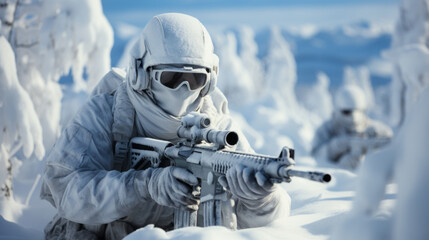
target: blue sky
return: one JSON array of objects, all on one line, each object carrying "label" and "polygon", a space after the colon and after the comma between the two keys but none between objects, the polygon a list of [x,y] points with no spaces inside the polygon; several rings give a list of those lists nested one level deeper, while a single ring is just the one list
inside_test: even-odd
[{"label": "blue sky", "polygon": [[394,22],[396,18],[399,0],[282,0],[207,0],[203,1],[189,0],[139,0],[102,0],[104,11],[107,18],[114,26],[119,23],[126,23],[138,27],[142,27],[155,15],[167,12],[179,12],[191,15],[199,19],[210,31],[223,26],[248,25],[254,28],[262,28],[268,26],[276,25],[282,27],[300,27],[308,25],[315,25],[318,27],[332,27],[364,20],[379,23]]},{"label": "blue sky", "polygon": [[202,1],[194,0],[124,0],[120,1],[116,0],[101,0],[106,12],[128,9],[144,9],[148,10],[161,9],[169,10],[180,9],[196,9],[219,8],[247,8],[252,7],[295,6],[316,6],[358,4],[397,4],[400,0],[204,0]]}]

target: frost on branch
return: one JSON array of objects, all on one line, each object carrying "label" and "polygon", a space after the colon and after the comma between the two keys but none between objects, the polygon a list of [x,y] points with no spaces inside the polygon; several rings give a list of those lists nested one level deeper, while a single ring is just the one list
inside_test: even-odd
[{"label": "frost on branch", "polygon": [[333,110],[333,106],[332,97],[329,91],[329,87],[330,81],[329,77],[323,72],[319,72],[317,75],[317,81],[313,86],[308,87],[308,92],[301,97],[303,105],[311,112],[315,113],[318,116],[324,121],[330,119],[332,115]]},{"label": "frost on branch", "polygon": [[[399,126],[392,141],[386,148],[368,155],[359,172],[356,193],[351,213],[338,227],[333,239],[362,239],[362,235],[356,234],[351,238],[349,233],[358,230],[365,233],[364,239],[426,239],[429,234],[429,229],[427,225],[429,218],[427,183],[429,179],[427,172],[429,165],[427,159],[429,152],[427,146],[429,135],[429,113],[427,105],[429,98],[429,43],[429,0],[402,0],[400,7],[400,14],[396,29],[392,48],[384,55],[395,64],[395,73],[392,83],[391,101],[392,117]],[[383,203],[389,184],[392,180],[397,186],[396,202],[393,208],[386,211]],[[384,228],[374,228],[374,223],[384,225]]]},{"label": "frost on branch", "polygon": [[[1,188],[0,199],[1,202],[11,200],[12,194],[12,168],[11,159],[16,152],[22,147],[23,151],[25,157],[29,158],[33,153],[38,159],[42,159],[45,153],[42,137],[42,129],[38,118],[34,109],[33,104],[27,92],[23,89],[18,80],[14,54],[7,40],[2,36],[0,36],[0,129],[0,166],[1,164],[0,181]],[[12,218],[4,210],[8,207],[1,207],[0,215],[8,218]]]},{"label": "frost on branch", "polygon": [[42,126],[45,146],[48,150],[52,146],[59,133],[60,128],[59,124],[62,93],[58,81],[61,76],[66,75],[71,71],[73,77],[75,90],[84,90],[89,92],[96,83],[110,69],[110,52],[113,42],[113,32],[103,13],[100,1],[81,0],[69,1],[40,0],[36,1],[9,1],[0,6],[2,26],[2,32],[9,41],[15,53],[19,80],[24,89],[28,92],[33,103]]},{"label": "frost on branch", "polygon": [[[19,201],[32,196],[12,196],[12,182],[33,183],[41,163],[32,160],[43,157],[45,148],[47,152],[54,143],[60,132],[60,121],[62,90],[58,81],[62,75],[73,74],[74,90],[83,90],[89,92],[97,82],[110,68],[110,51],[113,44],[113,31],[102,11],[101,0],[0,0],[0,36],[2,36],[2,47],[0,53],[2,60],[2,75],[0,79],[0,158],[0,183],[9,193],[10,201],[0,201],[0,210],[6,210],[10,213],[0,211],[1,215],[10,220],[19,216],[19,207],[15,208],[13,204],[23,204]],[[25,158],[30,158],[22,164],[17,172],[18,167]]]},{"label": "frost on branch", "polygon": [[424,0],[402,0],[400,6],[400,13],[393,38],[392,49],[383,55],[395,64],[395,68],[391,86],[391,114],[392,124],[397,125],[401,125],[404,121],[407,110],[415,103],[422,90],[429,82],[429,72],[428,68],[429,58],[429,26],[428,28],[429,16],[428,12],[429,2]]},{"label": "frost on branch", "polygon": [[18,80],[14,54],[9,44],[4,37],[0,36],[0,50],[2,53],[0,56],[0,76],[2,80],[0,83],[0,127],[1,131],[0,140],[0,144],[7,149],[11,150],[14,144],[22,145],[24,155],[29,158],[33,151],[40,160],[44,154],[44,149],[42,139],[42,130],[37,116],[30,98],[26,91],[23,89]]}]

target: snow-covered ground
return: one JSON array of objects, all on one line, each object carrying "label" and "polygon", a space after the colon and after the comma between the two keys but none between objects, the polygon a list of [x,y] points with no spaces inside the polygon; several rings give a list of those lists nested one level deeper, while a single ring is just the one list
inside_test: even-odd
[{"label": "snow-covered ground", "polygon": [[[329,172],[333,175],[334,179],[332,183],[325,185],[300,179],[295,179],[289,184],[281,184],[291,196],[292,200],[291,216],[287,218],[278,220],[265,227],[233,231],[220,227],[198,228],[191,228],[175,230],[170,232],[166,232],[161,229],[150,226],[138,230],[127,237],[126,240],[137,239],[226,239],[236,239],[236,240],[249,239],[329,239],[334,229],[341,224],[345,217],[344,214],[350,210],[352,201],[354,197],[354,184],[356,180],[356,175],[348,171],[338,169],[334,168],[321,168],[321,170]],[[386,198],[383,202],[383,208],[388,209],[392,207],[395,196],[395,190],[393,186],[389,186],[388,194]]]},{"label": "snow-covered ground", "polygon": [[[374,184],[375,194],[361,189],[370,184],[373,176],[370,167],[377,173],[377,167],[388,165],[389,155],[375,155],[368,158],[374,162],[355,172],[341,169],[321,159],[313,159],[309,153],[314,132],[319,125],[330,116],[332,109],[332,93],[342,84],[357,84],[363,89],[371,104],[370,115],[382,120],[390,119],[391,109],[389,105],[390,81],[399,68],[406,74],[406,83],[416,87],[408,104],[420,101],[416,106],[423,108],[429,94],[425,79],[427,66],[425,61],[416,61],[413,54],[417,52],[427,60],[426,49],[416,42],[414,47],[407,47],[410,41],[398,43],[398,29],[393,30],[399,10],[396,2],[387,4],[338,5],[318,7],[308,6],[255,7],[246,9],[234,8],[222,11],[218,8],[181,10],[198,18],[208,27],[215,44],[216,52],[220,58],[219,86],[228,97],[233,116],[257,152],[264,154],[277,155],[283,145],[295,147],[297,167],[304,169],[316,169],[330,173],[334,178],[328,185],[295,178],[291,183],[284,183],[279,186],[288,191],[292,199],[291,216],[260,228],[232,231],[220,227],[179,229],[169,232],[148,226],[133,233],[125,239],[314,239],[346,238],[379,239],[392,238],[391,231],[394,225],[402,222],[394,218],[395,213],[413,219],[403,211],[395,211],[396,198],[403,205],[410,202],[406,195],[398,193],[398,189],[407,189],[405,177],[399,173],[396,183],[381,182]],[[34,239],[42,237],[43,228],[54,214],[54,210],[49,204],[38,199],[40,184],[37,180],[44,162],[34,160],[23,164],[14,181],[14,202],[3,201],[3,209],[9,209],[17,216],[0,218],[0,239]],[[129,43],[152,16],[165,11],[161,10],[123,7],[114,9],[116,3],[105,1],[105,13],[115,32],[115,43],[111,54],[113,67],[123,64],[123,56]],[[428,151],[422,144],[414,154],[413,134],[421,135],[418,140],[425,142],[429,133],[423,125],[429,121],[426,111],[412,110],[399,131],[406,133],[404,137],[395,139],[395,148],[405,147],[405,152],[414,157],[414,168],[405,168],[408,174],[423,173],[419,167]],[[63,91],[61,125],[65,125],[87,96],[86,92],[74,92],[70,77],[61,79]],[[361,206],[362,199],[373,199],[372,213],[367,215]],[[402,33],[412,40],[424,28],[420,28],[412,34]],[[411,26],[422,26],[425,20],[416,17],[414,22]],[[410,66],[409,62],[418,62],[420,67]],[[414,183],[427,180],[421,175]],[[412,5],[405,4],[407,10],[413,9]],[[426,213],[429,208],[424,206],[421,212]],[[415,209],[423,205],[417,201]],[[399,165],[395,171],[400,171],[403,165]],[[421,76],[422,81],[414,81]],[[381,54],[392,47],[388,53]],[[168,11],[175,10],[173,5]],[[370,178],[362,180],[366,175]]]}]

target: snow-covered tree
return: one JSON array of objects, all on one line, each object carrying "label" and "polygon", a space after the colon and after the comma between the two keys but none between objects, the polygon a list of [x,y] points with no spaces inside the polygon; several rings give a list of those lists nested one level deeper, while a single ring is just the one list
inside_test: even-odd
[{"label": "snow-covered tree", "polygon": [[217,35],[214,39],[216,47],[216,53],[221,60],[219,63],[219,67],[218,86],[223,92],[228,99],[229,102],[232,107],[247,104],[253,100],[253,96],[255,96],[255,87],[253,84],[253,77],[250,71],[248,71],[242,60],[238,55],[237,48],[237,39],[232,32],[228,32],[221,35]]},{"label": "snow-covered tree", "polygon": [[[392,125],[400,125],[404,120],[407,110],[416,100],[423,87],[429,83],[428,57],[429,37],[429,5],[428,1],[422,0],[409,0],[405,1],[401,1],[399,12],[399,20],[397,21],[391,49],[384,55],[395,64],[395,68],[391,86],[391,93],[390,104]],[[419,61],[414,60],[419,58]],[[417,77],[418,81],[415,81]]]},{"label": "snow-covered tree", "polygon": [[[283,37],[279,28],[272,27],[270,33],[270,39],[268,45],[268,53],[263,60],[266,71],[265,78],[268,90],[276,89],[281,92],[282,96],[283,96],[288,109],[291,110],[298,108],[299,105],[296,99],[295,91],[295,87],[297,79],[296,61],[288,43]],[[266,94],[270,94],[268,91]]]},{"label": "snow-covered tree", "polygon": [[251,97],[254,99],[258,98],[263,92],[265,84],[263,64],[257,56],[258,54],[258,46],[255,40],[255,34],[252,28],[248,26],[242,26],[237,29],[237,39],[239,43],[238,55],[240,58],[246,71],[249,72],[250,76],[252,77],[253,93],[255,96]]},{"label": "snow-covered tree", "polygon": [[[288,42],[284,38],[280,29],[275,27],[270,28],[264,35],[263,43],[256,44],[256,39],[252,31],[245,26],[215,37],[216,48],[220,58],[220,65],[219,86],[226,94],[234,111],[235,102],[239,103],[239,111],[246,117],[239,121],[248,128],[255,127],[255,131],[247,131],[249,139],[255,139],[251,132],[259,132],[264,134],[259,141],[253,141],[257,150],[267,154],[276,154],[284,146],[295,147],[297,151],[303,154],[309,150],[314,128],[321,122],[321,118],[301,106],[296,97],[295,86],[297,82],[296,62]],[[239,96],[233,102],[227,92]],[[245,123],[243,119],[251,119],[250,123]],[[261,141],[268,138],[270,141]],[[262,49],[258,48],[262,45]]]},{"label": "snow-covered tree", "polygon": [[311,112],[316,114],[318,116],[323,120],[329,120],[332,116],[333,108],[333,104],[332,97],[329,91],[329,87],[330,81],[328,76],[322,72],[317,73],[317,79],[316,83],[308,88],[304,95],[300,98],[305,108]]},{"label": "snow-covered tree", "polygon": [[[10,134],[3,134],[0,141],[1,151],[0,164],[13,168],[18,166],[10,166],[11,160],[16,158],[18,162],[28,158],[33,159],[32,155],[33,149],[37,157],[42,158],[44,154],[43,149],[49,150],[54,143],[60,131],[60,115],[62,92],[58,82],[59,78],[72,72],[75,90],[81,90],[90,91],[95,84],[110,69],[110,50],[113,44],[113,31],[102,11],[101,2],[92,0],[0,0],[0,33],[3,37],[1,56],[7,58],[0,64],[0,69],[8,69],[6,77],[0,78],[1,90],[9,94],[0,94],[0,110],[2,114],[0,118],[0,126],[5,127]],[[8,49],[13,53],[6,55],[3,49]],[[10,66],[17,67],[13,72]],[[0,184],[5,185],[2,177]],[[3,205],[3,209],[8,208]]]},{"label": "snow-covered tree", "polygon": [[7,40],[2,36],[0,36],[0,108],[0,180],[1,187],[0,198],[1,207],[0,208],[0,214],[9,220],[15,218],[13,210],[4,206],[8,203],[13,202],[12,179],[12,158],[21,147],[24,155],[27,159],[34,153],[40,160],[44,155],[45,151],[42,139],[42,129],[30,97],[18,81],[17,70],[15,64],[15,57],[11,47]]},{"label": "snow-covered tree", "polygon": [[[393,112],[401,124],[392,142],[385,148],[367,156],[366,161],[362,164],[357,181],[357,188],[352,210],[349,217],[338,227],[333,239],[426,239],[429,234],[429,230],[426,224],[429,220],[429,208],[427,204],[429,197],[426,184],[429,180],[427,172],[429,151],[427,145],[429,134],[429,109],[427,105],[429,98],[429,56],[428,45],[429,25],[429,0],[402,0],[400,8],[400,14],[395,35],[395,41],[392,48],[386,55],[395,63],[396,75],[393,84],[393,92],[392,97],[394,101],[392,107],[396,107],[397,111]],[[393,180],[397,185],[397,200],[394,208],[387,214],[382,214],[382,203],[388,184]],[[360,232],[366,235],[350,234],[350,232]],[[382,226],[377,229],[373,226]]]},{"label": "snow-covered tree", "polygon": [[[10,3],[5,3],[7,8],[13,13],[8,20],[11,26],[6,36],[15,52],[19,80],[30,96],[34,103],[43,128],[45,146],[51,146],[57,137],[59,128],[61,90],[57,82],[60,77],[72,71],[76,90],[86,89],[88,84],[88,90],[107,72],[110,66],[110,50],[113,43],[112,30],[103,14],[100,1],[79,0],[75,1],[65,0],[60,1],[48,0],[37,0],[33,1],[17,1]],[[83,79],[85,69],[87,76],[87,85]]]}]

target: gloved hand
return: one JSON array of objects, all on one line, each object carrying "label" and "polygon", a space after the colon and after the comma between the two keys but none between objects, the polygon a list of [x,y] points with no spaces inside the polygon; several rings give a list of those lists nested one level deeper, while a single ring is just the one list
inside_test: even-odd
[{"label": "gloved hand", "polygon": [[339,159],[339,163],[338,163],[341,168],[353,170],[356,169],[360,165],[364,158],[364,154],[350,153],[344,155]]},{"label": "gloved hand", "polygon": [[365,135],[369,138],[376,138],[377,136],[377,132],[374,126],[370,126],[368,127],[367,127],[365,131]]},{"label": "gloved hand", "polygon": [[258,171],[255,172],[252,168],[249,168],[239,164],[238,164],[233,167],[227,171],[226,175],[219,178],[219,183],[239,199],[245,205],[249,208],[257,208],[263,205],[270,199],[273,192],[275,191],[276,187],[262,172]]},{"label": "gloved hand", "polygon": [[347,151],[350,147],[350,143],[352,138],[349,136],[341,135],[343,136],[334,137],[329,143],[329,148],[340,149],[339,151],[343,151],[341,152]]},{"label": "gloved hand", "polygon": [[[145,170],[146,171],[151,171],[149,179],[147,183],[147,187],[146,191],[154,201],[161,205],[176,208],[185,208],[191,210],[198,210],[199,201],[198,197],[199,193],[197,186],[199,182],[197,178],[184,168],[170,166],[165,168],[156,168]],[[143,193],[143,198],[147,195]],[[139,186],[139,188],[144,187],[145,186]]]},{"label": "gloved hand", "polygon": [[327,155],[329,159],[335,162],[337,162],[341,156],[342,155],[350,151],[351,149],[351,137],[347,136],[337,136],[339,137],[335,137],[328,142],[327,149]]}]

